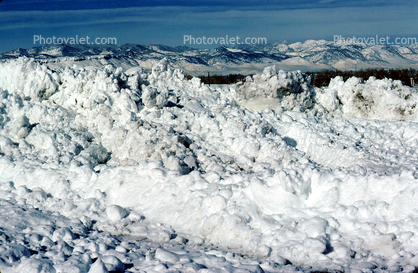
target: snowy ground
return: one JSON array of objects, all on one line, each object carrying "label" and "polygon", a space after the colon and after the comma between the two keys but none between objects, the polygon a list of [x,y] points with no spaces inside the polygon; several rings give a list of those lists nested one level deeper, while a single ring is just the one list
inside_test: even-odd
[{"label": "snowy ground", "polygon": [[277,71],[272,67],[240,84],[232,86],[205,86],[197,78],[187,81],[180,71],[171,69],[163,61],[149,73],[138,67],[126,71],[110,68],[66,68],[53,71],[28,59],[17,59],[0,65],[0,272],[264,272],[328,271],[334,272],[413,272],[418,266],[418,186],[418,156],[417,90],[391,80],[334,79],[329,86],[321,89],[310,87],[308,78],[299,72]]}]

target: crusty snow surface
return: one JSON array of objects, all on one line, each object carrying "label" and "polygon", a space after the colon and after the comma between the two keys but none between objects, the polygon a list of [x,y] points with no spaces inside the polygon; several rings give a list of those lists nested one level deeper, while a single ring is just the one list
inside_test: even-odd
[{"label": "crusty snow surface", "polygon": [[29,59],[23,58],[0,64],[0,272],[241,272],[413,272],[418,267],[418,155],[417,90],[391,80],[333,79],[329,86],[319,89],[310,86],[308,77],[302,73],[278,71],[271,67],[239,84],[224,86],[206,86],[197,79],[187,80],[179,70],[171,69],[164,59],[148,73],[140,67],[125,71],[108,67],[67,67],[54,71]]}]

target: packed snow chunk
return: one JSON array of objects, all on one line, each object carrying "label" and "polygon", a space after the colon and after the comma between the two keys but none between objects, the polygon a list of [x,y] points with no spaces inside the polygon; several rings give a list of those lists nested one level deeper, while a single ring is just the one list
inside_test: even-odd
[{"label": "packed snow chunk", "polygon": [[265,68],[262,74],[257,74],[251,77],[249,75],[244,83],[241,82],[236,84],[235,89],[237,103],[251,110],[261,111],[267,108],[271,108],[273,110],[282,111],[282,108],[289,110],[304,110],[312,106],[312,95],[310,87],[310,78],[309,76],[298,71],[286,72],[282,70],[276,71],[275,66],[271,66]]},{"label": "packed snow chunk", "polygon": [[128,215],[128,212],[123,208],[117,205],[111,205],[107,207],[106,212],[107,215],[110,220],[114,222],[117,221],[119,221],[124,218]]},{"label": "packed snow chunk", "polygon": [[29,133],[30,132],[29,125],[29,120],[26,116],[22,115],[24,116],[19,117],[8,123],[7,122],[7,126],[12,137],[15,136],[15,139],[20,139],[26,137]]},{"label": "packed snow chunk", "polygon": [[344,82],[342,77],[339,76],[331,80],[329,86],[315,89],[315,100],[317,104],[323,106],[328,112],[342,112],[347,118],[360,118],[390,120],[399,120],[412,121],[416,120],[418,112],[418,94],[417,89],[402,85],[401,81],[389,79],[378,80],[374,77],[370,77],[366,82],[359,78],[353,77]]},{"label": "packed snow chunk", "polygon": [[156,78],[163,76],[165,76],[160,74],[162,74],[168,70],[169,68],[168,64],[168,60],[165,58],[162,59],[162,60],[155,65],[152,69],[151,77],[152,76]]},{"label": "packed snow chunk", "polygon": [[144,68],[140,67],[133,67],[125,71],[125,73],[128,77],[127,84],[131,90],[135,91],[139,91],[141,87],[142,83],[146,85],[146,81],[147,75]]},{"label": "packed snow chunk", "polygon": [[53,234],[52,239],[55,242],[66,241],[70,241],[75,238],[73,237],[75,236],[69,227],[65,227],[63,228],[62,228],[55,230]]},{"label": "packed snow chunk", "polygon": [[191,238],[190,236],[188,243],[194,245],[203,245],[204,243],[204,239],[198,236],[192,236]]},{"label": "packed snow chunk", "polygon": [[142,96],[142,101],[146,108],[151,108],[155,107],[159,108],[163,108],[167,103],[168,91],[159,92],[156,88],[148,86],[147,86],[143,89]]},{"label": "packed snow chunk", "polygon": [[101,259],[105,265],[109,272],[116,271],[123,271],[125,270],[125,266],[124,265],[117,257],[110,255],[105,255],[101,257]]},{"label": "packed snow chunk", "polygon": [[24,260],[16,267],[14,272],[21,273],[25,273],[29,272],[34,273],[55,273],[56,271],[53,265],[52,261],[33,258],[29,258],[29,259]]},{"label": "packed snow chunk", "polygon": [[88,272],[89,273],[109,273],[109,271],[101,259],[99,258],[93,263]]},{"label": "packed snow chunk", "polygon": [[0,255],[1,260],[11,262],[19,261],[20,260],[24,257],[30,257],[31,255],[30,251],[25,246],[18,244],[9,244],[6,251],[2,252]]},{"label": "packed snow chunk", "polygon": [[156,250],[155,257],[156,258],[163,262],[168,262],[174,264],[178,262],[179,260],[179,256],[171,252],[164,250],[160,248]]},{"label": "packed snow chunk", "polygon": [[24,57],[16,60],[0,63],[0,89],[6,90],[10,93],[19,95],[23,98],[29,98],[35,101],[39,101],[47,99],[53,94],[54,94],[58,87],[59,78],[58,74],[52,71],[44,65],[39,64],[32,59]]}]

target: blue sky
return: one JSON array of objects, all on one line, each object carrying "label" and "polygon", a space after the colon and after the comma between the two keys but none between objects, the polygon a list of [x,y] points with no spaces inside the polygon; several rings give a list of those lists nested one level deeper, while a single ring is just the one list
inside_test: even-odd
[{"label": "blue sky", "polygon": [[[285,40],[294,42],[315,39],[333,40],[335,34],[350,37],[389,36],[392,40],[396,37],[418,37],[418,1],[404,0],[378,0],[374,1],[364,0],[319,0],[315,1],[301,0],[273,0],[187,1],[146,0],[142,1],[111,0],[91,1],[2,0],[0,4],[0,52],[21,48],[27,48],[40,44],[34,44],[34,36],[48,38],[90,37],[91,41],[98,37],[103,38],[116,38],[118,46],[127,43],[147,44],[184,45],[184,35],[191,35],[195,38],[204,37],[239,37],[243,39],[247,37],[261,37],[272,43]],[[197,45],[185,44],[197,48],[210,48],[217,45]]]}]

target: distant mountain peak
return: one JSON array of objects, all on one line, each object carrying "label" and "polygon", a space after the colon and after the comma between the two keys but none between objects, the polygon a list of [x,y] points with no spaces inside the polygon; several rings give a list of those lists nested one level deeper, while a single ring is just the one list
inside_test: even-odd
[{"label": "distant mountain peak", "polygon": [[126,68],[137,66],[149,68],[161,59],[166,58],[173,67],[180,68],[191,74],[200,74],[209,72],[223,74],[231,72],[236,73],[252,73],[261,72],[265,66],[276,65],[277,69],[291,70],[296,69],[305,71],[310,70],[330,69],[349,70],[372,67],[389,68],[418,68],[418,44],[406,46],[396,45],[350,44],[336,44],[330,41],[322,40],[308,40],[303,42],[291,42],[285,41],[277,43],[264,45],[250,45],[244,44],[228,47],[224,45],[210,49],[197,49],[184,46],[168,46],[159,44],[145,45],[134,44],[114,45],[80,45],[58,44],[44,45],[27,49],[18,48],[0,55],[0,60],[14,59],[23,56],[36,59],[50,66],[59,67],[75,64],[100,66],[107,65],[119,66]]}]

